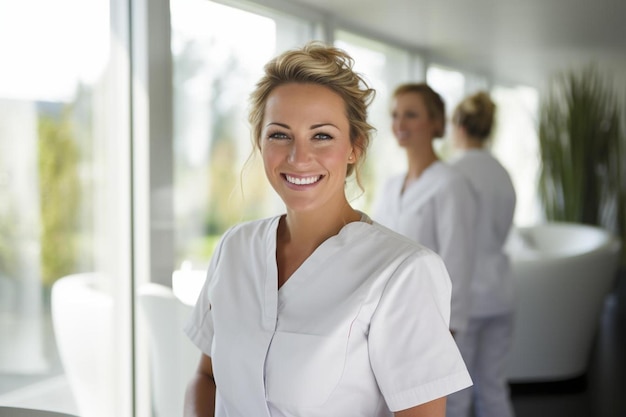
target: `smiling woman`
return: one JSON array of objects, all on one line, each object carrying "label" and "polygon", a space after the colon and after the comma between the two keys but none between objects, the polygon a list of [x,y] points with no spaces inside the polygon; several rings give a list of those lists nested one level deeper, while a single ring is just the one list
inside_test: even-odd
[{"label": "smiling woman", "polygon": [[[280,86],[274,89],[268,98],[265,111],[264,126],[260,143],[266,175],[273,187],[285,203],[288,210],[313,210],[320,207],[332,212],[349,206],[343,191],[349,162],[356,159],[354,147],[350,140],[350,126],[345,115],[345,107],[342,97],[326,87],[313,84],[304,84],[294,83]],[[342,217],[351,215],[347,212]]]},{"label": "smiling woman", "polygon": [[374,92],[353,69],[353,59],[341,50],[316,42],[285,52],[269,62],[252,96],[250,118],[255,144],[262,155],[266,176],[285,205],[285,214],[235,225],[224,234],[211,260],[206,281],[185,332],[201,351],[197,372],[188,386],[185,416],[247,416],[320,415],[444,417],[445,396],[472,384],[449,330],[451,284],[442,260],[433,252],[372,221],[365,213],[355,210],[346,199],[346,177],[356,171],[365,156],[371,129],[366,117],[368,104]]}]

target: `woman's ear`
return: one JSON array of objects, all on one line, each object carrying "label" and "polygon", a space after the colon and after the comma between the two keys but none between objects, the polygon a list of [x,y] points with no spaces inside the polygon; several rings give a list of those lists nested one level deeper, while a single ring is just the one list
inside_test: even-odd
[{"label": "woman's ear", "polygon": [[359,148],[355,146],[353,146],[351,151],[348,157],[348,163],[351,164],[355,164],[358,162],[361,153]]}]

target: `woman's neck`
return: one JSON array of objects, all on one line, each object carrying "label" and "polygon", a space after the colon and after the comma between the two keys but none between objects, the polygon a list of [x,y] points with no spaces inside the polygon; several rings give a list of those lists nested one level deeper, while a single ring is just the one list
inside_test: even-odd
[{"label": "woman's neck", "polygon": [[466,136],[463,136],[459,142],[460,148],[464,150],[480,149],[484,148],[485,142],[485,141],[478,138]]},{"label": "woman's neck", "polygon": [[290,210],[280,220],[277,233],[277,240],[276,257],[278,272],[278,289],[282,286],[309,256],[325,241],[331,237],[337,235],[346,224],[361,220],[361,213],[353,209],[347,202],[334,211],[331,206],[315,212],[297,212]]},{"label": "woman's neck", "polygon": [[352,208],[346,200],[345,204],[336,209],[320,210],[308,212],[296,212],[288,209],[286,216],[282,219],[281,238],[283,242],[292,245],[294,244],[301,248],[307,248],[311,253],[322,243],[329,238],[337,234],[347,224],[361,219],[361,213]]},{"label": "woman's neck", "polygon": [[431,146],[427,149],[419,150],[411,149],[407,149],[408,162],[408,166],[405,184],[420,177],[426,169],[439,160]]}]

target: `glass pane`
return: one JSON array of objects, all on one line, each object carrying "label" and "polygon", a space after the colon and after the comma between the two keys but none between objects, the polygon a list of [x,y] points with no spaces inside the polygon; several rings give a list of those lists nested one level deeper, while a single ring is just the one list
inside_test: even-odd
[{"label": "glass pane", "polygon": [[434,146],[437,153],[444,159],[448,158],[454,153],[452,142],[449,138],[452,127],[449,121],[455,108],[465,95],[465,76],[460,72],[456,71],[436,65],[430,65],[427,71],[427,81],[430,87],[440,94],[445,103],[447,122],[445,135],[443,139],[434,142]]},{"label": "glass pane", "polygon": [[128,154],[127,89],[119,85],[124,73],[115,59],[123,45],[111,42],[112,8],[107,0],[26,0],[17,2],[0,1],[0,54],[3,58],[0,82],[0,333],[0,405],[52,410],[88,416],[106,415],[127,416],[130,411],[130,315],[128,311],[129,265]]},{"label": "glass pane", "polygon": [[497,119],[493,136],[493,153],[507,169],[513,181],[517,196],[517,202],[514,222],[516,226],[527,226],[535,224],[542,220],[542,214],[541,205],[536,191],[538,182],[539,168],[539,141],[537,136],[536,123],[539,105],[539,95],[536,89],[528,87],[512,87],[496,86],[491,93],[493,99],[497,106]]},{"label": "glass pane", "polygon": [[[365,193],[353,202],[357,206],[367,212],[378,189],[390,175],[402,171],[405,166],[406,157],[397,144],[391,130],[390,105],[390,96],[396,85],[409,80],[412,64],[419,61],[412,61],[410,55],[406,52],[388,45],[344,31],[335,31],[335,45],[349,53],[355,59],[355,70],[362,74],[371,87],[376,90],[376,96],[369,110],[369,121],[377,130],[373,136],[373,140],[368,151],[367,159],[362,174],[362,180]],[[359,196],[361,191],[354,187],[353,195]]]}]

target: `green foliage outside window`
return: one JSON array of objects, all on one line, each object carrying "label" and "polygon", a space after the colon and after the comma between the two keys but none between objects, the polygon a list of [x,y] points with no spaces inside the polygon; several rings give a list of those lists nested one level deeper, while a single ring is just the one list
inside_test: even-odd
[{"label": "green foliage outside window", "polygon": [[40,190],[40,207],[42,231],[41,238],[41,253],[42,283],[47,286],[51,286],[57,279],[74,271],[77,260],[78,222],[78,216],[80,200],[80,185],[78,171],[79,154],[77,145],[74,137],[71,120],[68,113],[64,112],[60,120],[50,116],[41,116],[39,120],[39,157],[38,161]]},{"label": "green foliage outside window", "polygon": [[14,220],[16,218],[13,207],[10,207],[6,212],[0,213],[0,278],[12,278],[16,276],[17,272],[17,252],[15,246],[15,242],[17,238],[17,229]]}]

